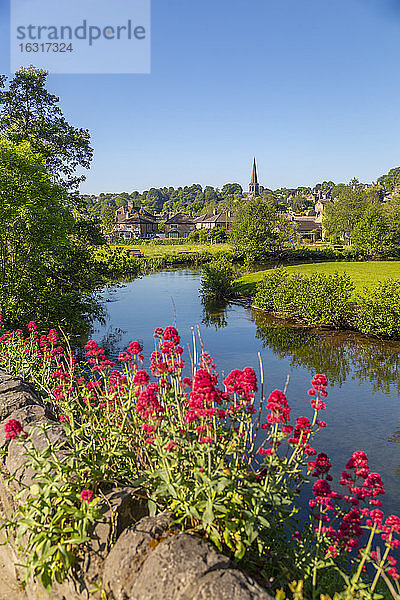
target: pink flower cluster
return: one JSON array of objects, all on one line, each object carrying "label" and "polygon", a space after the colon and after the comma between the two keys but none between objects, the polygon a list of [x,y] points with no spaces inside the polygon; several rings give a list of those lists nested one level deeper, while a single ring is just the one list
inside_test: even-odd
[{"label": "pink flower cluster", "polygon": [[116,365],[112,362],[105,357],[103,348],[99,347],[97,343],[90,339],[85,346],[87,362],[92,365],[92,371],[104,372],[107,369]]},{"label": "pink flower cluster", "polygon": [[290,408],[287,401],[286,397],[281,390],[274,390],[270,395],[268,399],[267,405],[267,409],[272,412],[267,416],[267,420],[268,424],[279,423],[287,423],[290,418]]},{"label": "pink flower cluster", "polygon": [[18,420],[14,419],[9,419],[5,424],[4,428],[6,440],[11,440],[19,436],[23,430],[23,428],[21,424]]}]

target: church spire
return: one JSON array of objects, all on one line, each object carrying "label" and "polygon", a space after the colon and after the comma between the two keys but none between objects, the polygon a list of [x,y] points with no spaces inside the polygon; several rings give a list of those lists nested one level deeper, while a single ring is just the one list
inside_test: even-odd
[{"label": "church spire", "polygon": [[256,161],[254,156],[253,165],[251,181],[251,184],[258,184],[257,172]]},{"label": "church spire", "polygon": [[259,187],[257,173],[256,160],[254,156],[253,164],[251,180],[249,186],[249,192],[248,196],[251,197],[255,197],[259,196]]}]

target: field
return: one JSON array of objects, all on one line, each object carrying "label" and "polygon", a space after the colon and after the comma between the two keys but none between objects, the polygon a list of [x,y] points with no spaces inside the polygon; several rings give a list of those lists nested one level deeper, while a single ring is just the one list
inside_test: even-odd
[{"label": "field", "polygon": [[230,250],[231,246],[228,244],[194,244],[189,243],[187,244],[172,245],[166,244],[137,244],[118,246],[110,246],[113,248],[122,248],[140,253],[145,257],[154,258],[176,255],[196,253],[205,251],[215,253],[222,251]]},{"label": "field", "polygon": [[[361,291],[364,286],[370,286],[380,281],[390,278],[400,278],[400,261],[367,261],[365,262],[332,262],[303,264],[285,267],[291,272],[303,273],[307,275],[314,273],[320,273],[328,275],[337,272],[341,274],[346,273],[350,276],[355,286],[355,294]],[[253,292],[257,283],[264,277],[266,271],[258,271],[253,273],[246,275],[238,279],[235,286],[238,293],[242,295],[251,295]]]}]

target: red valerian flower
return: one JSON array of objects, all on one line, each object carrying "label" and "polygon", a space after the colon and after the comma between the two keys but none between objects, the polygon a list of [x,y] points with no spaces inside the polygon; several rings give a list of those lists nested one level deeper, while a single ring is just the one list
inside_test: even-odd
[{"label": "red valerian flower", "polygon": [[320,477],[324,475],[328,475],[331,468],[331,463],[329,457],[324,453],[319,453],[315,461],[309,461],[308,465],[308,469],[310,470],[313,477]]},{"label": "red valerian flower", "polygon": [[143,348],[142,347],[137,341],[134,341],[130,343],[126,351],[134,355],[140,354]]},{"label": "red valerian flower", "polygon": [[270,395],[268,399],[267,405],[267,409],[272,412],[267,416],[267,420],[269,424],[276,423],[286,423],[289,421],[290,413],[290,408],[288,405],[287,400],[285,396],[282,391],[278,390],[274,390]]},{"label": "red valerian flower", "polygon": [[180,341],[180,337],[175,327],[169,326],[170,327],[166,327],[163,333],[163,341],[171,341],[174,345],[178,345]]},{"label": "red valerian flower", "polygon": [[23,428],[21,424],[18,420],[12,419],[10,419],[5,423],[4,430],[6,434],[6,440],[11,440],[15,438],[22,432]]},{"label": "red valerian flower", "polygon": [[93,494],[94,495],[92,491],[88,489],[84,490],[82,490],[80,496],[81,500],[84,501],[90,502],[93,498]]},{"label": "red valerian flower", "polygon": [[146,385],[148,384],[150,379],[149,376],[146,371],[142,370],[136,372],[134,377],[133,382],[136,385]]}]

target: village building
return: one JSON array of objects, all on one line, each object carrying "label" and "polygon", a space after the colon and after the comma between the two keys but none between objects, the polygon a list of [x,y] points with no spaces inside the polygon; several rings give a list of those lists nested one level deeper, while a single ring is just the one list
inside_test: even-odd
[{"label": "village building", "polygon": [[200,215],[200,216],[194,219],[195,226],[196,230],[207,229],[212,229],[216,227],[224,228],[225,230],[229,230],[233,222],[233,218],[231,212],[224,212],[218,213],[214,208],[213,214]]},{"label": "village building", "polygon": [[194,218],[183,213],[177,213],[169,218],[165,222],[165,238],[187,238],[192,231],[194,231],[195,227]]},{"label": "village building", "polygon": [[314,243],[316,241],[322,238],[322,218],[320,222],[318,222],[316,217],[312,216],[308,216],[298,215],[292,213],[287,215],[288,219],[296,224],[297,228],[297,234],[299,238],[307,240]]},{"label": "village building", "polygon": [[152,239],[158,232],[158,223],[154,216],[148,213],[142,208],[135,207],[133,200],[129,200],[127,206],[124,206],[117,209],[115,213],[115,221],[113,235],[118,238],[127,239]]}]

